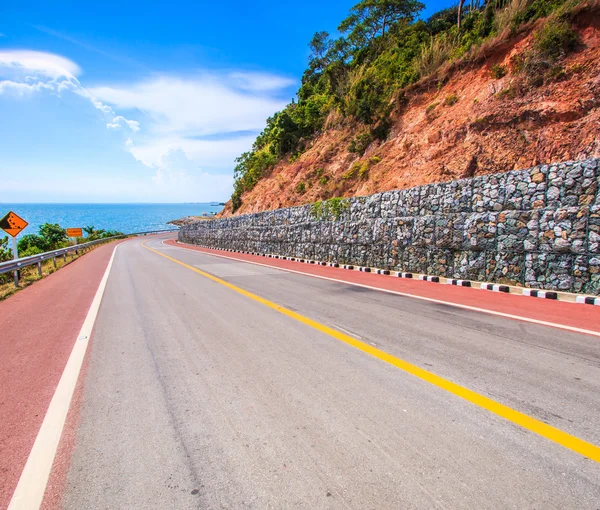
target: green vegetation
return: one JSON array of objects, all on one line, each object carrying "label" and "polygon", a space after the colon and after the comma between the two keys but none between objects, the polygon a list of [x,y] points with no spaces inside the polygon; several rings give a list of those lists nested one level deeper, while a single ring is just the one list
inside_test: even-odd
[{"label": "green vegetation", "polygon": [[348,147],[348,152],[355,153],[361,155],[365,152],[367,148],[374,140],[374,135],[370,132],[364,132],[355,136],[350,143]]},{"label": "green vegetation", "polygon": [[507,71],[506,67],[500,64],[496,63],[491,68],[491,74],[493,78],[498,79],[502,78],[502,77],[506,76],[507,72]]},{"label": "green vegetation", "polygon": [[[13,258],[12,251],[9,247],[9,237],[4,237],[0,239],[0,262],[5,262]],[[12,279],[12,275],[8,274],[0,274],[0,285],[6,283]]]},{"label": "green vegetation", "polygon": [[536,51],[540,57],[546,58],[555,61],[560,58],[571,52],[576,48],[578,41],[578,37],[571,24],[566,21],[557,19],[551,19],[544,24],[535,34],[534,51]]},{"label": "green vegetation", "polygon": [[[387,139],[391,125],[390,115],[404,88],[426,78],[436,79],[440,87],[446,78],[443,71],[452,63],[478,58],[478,48],[498,37],[513,33],[522,25],[557,12],[564,15],[576,0],[500,0],[482,3],[478,0],[464,5],[445,9],[424,20],[417,18],[424,5],[417,0],[362,0],[351,9],[349,15],[339,26],[340,38],[332,40],[327,32],[317,32],[309,43],[311,54],[297,97],[280,112],[268,119],[265,128],[255,141],[251,151],[243,154],[236,160],[234,191],[232,197],[233,212],[240,207],[242,193],[252,189],[280,160],[296,161],[307,147],[312,137],[324,130],[344,123],[357,126],[358,133],[349,144],[348,151],[361,155],[372,142]],[[556,19],[536,36],[535,53],[548,60],[559,57],[574,48],[576,40],[568,23],[555,14]],[[455,96],[446,98],[444,105],[451,106],[459,99]],[[491,70],[498,78],[504,71],[500,66]],[[433,113],[435,103],[427,109],[428,115]]]},{"label": "green vegetation", "polygon": [[101,239],[118,236],[123,236],[123,233],[115,230],[111,230],[97,229],[93,226],[88,226],[83,228],[83,230],[86,234],[86,238],[78,238],[78,242],[86,242]]},{"label": "green vegetation", "polygon": [[314,202],[311,207],[311,215],[318,220],[339,219],[342,213],[349,208],[350,204],[348,199],[336,197],[323,201]]},{"label": "green vegetation", "polygon": [[306,191],[306,184],[302,181],[298,183],[296,187],[296,193],[300,194],[304,194]]},{"label": "green vegetation", "polygon": [[19,256],[22,257],[30,256],[49,251],[58,249],[67,245],[68,237],[65,229],[56,224],[45,223],[39,227],[39,234],[29,234],[22,237],[18,243]]},{"label": "green vegetation", "polygon": [[[45,223],[39,227],[39,234],[27,234],[21,238],[18,243],[19,256],[24,257],[58,249],[68,245],[68,237],[65,229],[56,224]],[[123,235],[121,232],[99,229],[89,225],[82,230],[87,233],[87,237],[77,238],[78,243],[84,242],[116,236]],[[0,257],[2,252],[0,248]]]},{"label": "green vegetation", "polygon": [[458,102],[459,100],[457,94],[453,93],[451,94],[449,94],[444,101],[444,106],[452,106]]},{"label": "green vegetation", "polygon": [[[18,240],[19,257],[25,257],[65,247],[69,244],[66,230],[56,224],[45,223],[39,227],[38,234],[31,234],[25,235]],[[28,267],[21,270],[21,277],[18,289],[14,286],[12,273],[0,274],[0,300],[4,299],[18,290],[25,287],[60,268],[69,262],[59,257],[56,261],[50,260],[42,262],[42,276],[40,276],[36,266]],[[121,235],[121,232],[99,229],[92,226],[83,229],[88,236],[84,238],[77,238],[78,243]],[[9,246],[9,237],[2,237],[0,241],[0,263],[13,259],[12,250]],[[71,253],[70,262],[82,255],[81,250],[79,254]]]},{"label": "green vegetation", "polygon": [[[559,60],[576,49],[578,42],[577,34],[570,23],[563,19],[555,17],[547,20],[535,33],[533,47],[526,51],[513,57],[511,62],[516,75],[522,77],[525,84],[534,87],[540,86],[545,83],[562,79],[566,73]],[[510,94],[504,97],[514,97]],[[510,86],[514,88],[515,84]]]}]

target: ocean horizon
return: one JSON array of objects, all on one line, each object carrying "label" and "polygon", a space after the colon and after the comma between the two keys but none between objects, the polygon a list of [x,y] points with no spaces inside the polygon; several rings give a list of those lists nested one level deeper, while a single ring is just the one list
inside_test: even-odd
[{"label": "ocean horizon", "polygon": [[[176,228],[167,222],[187,216],[200,216],[204,214],[212,214],[220,212],[223,208],[217,201],[208,203],[57,203],[0,203],[0,218],[12,211],[30,223],[20,235],[33,234],[38,233],[39,226],[45,223],[57,223],[64,228],[82,228],[94,225],[97,229],[114,230],[129,233]],[[4,232],[0,231],[0,237]]]}]

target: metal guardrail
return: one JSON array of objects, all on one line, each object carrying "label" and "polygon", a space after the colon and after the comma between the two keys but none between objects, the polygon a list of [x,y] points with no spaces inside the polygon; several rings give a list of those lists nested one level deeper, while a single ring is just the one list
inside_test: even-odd
[{"label": "metal guardrail", "polygon": [[95,245],[118,239],[123,239],[128,237],[170,232],[175,232],[179,229],[168,229],[164,230],[159,230],[126,234],[99,239],[85,243],[78,244],[39,254],[0,263],[0,274],[4,274],[10,272],[14,272],[15,285],[18,285],[20,276],[19,271],[26,267],[37,265],[40,276],[42,275],[42,262],[52,259],[56,268],[56,258],[61,256],[67,259],[67,254],[75,252],[77,254],[81,251],[85,251]]}]

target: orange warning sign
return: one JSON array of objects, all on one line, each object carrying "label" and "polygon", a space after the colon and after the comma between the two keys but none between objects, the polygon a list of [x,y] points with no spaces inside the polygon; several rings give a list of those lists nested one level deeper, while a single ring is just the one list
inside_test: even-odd
[{"label": "orange warning sign", "polygon": [[70,237],[82,237],[83,235],[83,233],[82,228],[68,228],[66,229],[67,233],[67,236]]},{"label": "orange warning sign", "polygon": [[11,211],[0,220],[0,228],[13,237],[15,237],[23,230],[27,227],[28,223],[23,219]]}]

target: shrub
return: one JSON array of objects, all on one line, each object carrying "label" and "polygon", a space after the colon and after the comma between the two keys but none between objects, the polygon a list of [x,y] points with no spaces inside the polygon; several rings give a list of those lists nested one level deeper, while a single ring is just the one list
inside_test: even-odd
[{"label": "shrub", "polygon": [[369,174],[370,167],[368,163],[364,162],[360,167],[358,173],[358,178],[361,180],[365,180],[368,178]]},{"label": "shrub", "polygon": [[345,180],[351,180],[357,177],[358,174],[361,166],[361,162],[356,162],[354,163],[353,163],[349,170],[342,175],[342,179]]},{"label": "shrub", "polygon": [[353,138],[348,147],[348,151],[352,153],[356,153],[361,155],[365,152],[368,147],[374,140],[373,135],[369,132],[365,132],[357,135]]},{"label": "shrub", "polygon": [[554,61],[573,51],[576,47],[578,42],[578,36],[569,22],[556,19],[551,19],[545,23],[534,35],[534,49],[540,57],[549,59]]},{"label": "shrub", "polygon": [[491,68],[490,72],[492,77],[496,79],[500,79],[507,75],[507,71],[506,67],[500,64],[496,63]]},{"label": "shrub", "polygon": [[319,179],[319,183],[321,186],[325,186],[328,182],[328,178],[325,176],[324,176]]},{"label": "shrub", "polygon": [[20,256],[26,256],[24,254],[28,252],[34,252],[33,254],[41,253],[47,251],[51,250],[50,246],[47,240],[41,236],[37,234],[27,234],[22,237],[18,242],[18,250]]},{"label": "shrub", "polygon": [[297,194],[304,194],[306,191],[306,184],[302,181],[298,183],[295,189]]},{"label": "shrub", "polygon": [[436,108],[439,104],[439,102],[435,102],[427,106],[426,111],[426,115],[428,118],[433,116],[433,113]]},{"label": "shrub", "polygon": [[453,93],[449,95],[448,95],[444,101],[444,106],[452,106],[458,102],[459,100],[458,96],[454,93]]}]

